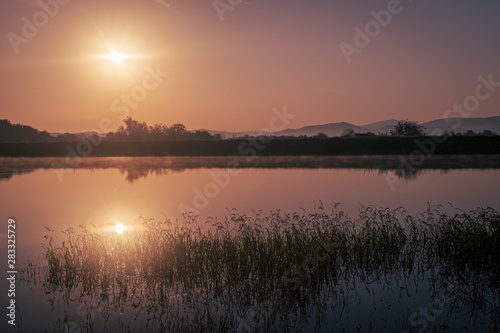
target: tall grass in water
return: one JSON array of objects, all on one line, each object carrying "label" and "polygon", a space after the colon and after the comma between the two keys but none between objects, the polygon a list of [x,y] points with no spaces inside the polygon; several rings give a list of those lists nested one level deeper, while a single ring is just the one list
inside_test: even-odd
[{"label": "tall grass in water", "polygon": [[147,323],[156,331],[235,331],[242,327],[242,319],[256,331],[279,331],[297,329],[298,323],[311,320],[319,331],[327,316],[334,314],[341,324],[344,309],[349,307],[349,291],[356,291],[361,284],[367,291],[373,283],[395,290],[407,290],[409,281],[428,281],[435,290],[456,290],[451,306],[470,306],[470,320],[486,314],[489,326],[498,329],[500,260],[500,212],[491,208],[478,208],[469,212],[454,211],[448,214],[443,207],[430,207],[422,214],[412,217],[402,208],[394,210],[364,207],[354,220],[333,205],[329,211],[321,205],[315,212],[303,214],[278,212],[265,216],[260,213],[250,216],[238,214],[235,210],[229,211],[224,220],[210,219],[204,225],[197,222],[195,217],[187,215],[185,223],[144,219],[137,220],[134,230],[122,235],[111,234],[102,227],[81,227],[78,231],[71,228],[65,231],[64,243],[57,242],[53,232],[46,236],[44,248],[48,265],[38,270],[33,266],[24,273],[28,280],[41,280],[48,293],[62,292],[64,297],[90,295],[99,300],[108,316],[114,311],[126,307],[146,310]]}]

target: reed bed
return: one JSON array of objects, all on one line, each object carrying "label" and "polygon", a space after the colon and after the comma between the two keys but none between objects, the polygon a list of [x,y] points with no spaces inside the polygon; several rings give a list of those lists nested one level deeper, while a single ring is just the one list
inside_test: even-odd
[{"label": "reed bed", "polygon": [[[335,316],[338,325],[342,325],[343,312],[349,305],[350,293],[359,290],[360,286],[369,290],[375,282],[378,287],[401,292],[424,281],[435,291],[454,290],[455,297],[447,304],[448,309],[470,307],[469,323],[484,317],[493,331],[498,330],[500,258],[500,212],[492,208],[479,208],[466,212],[440,206],[430,207],[422,214],[412,216],[402,208],[394,210],[363,206],[356,218],[351,218],[335,204],[327,208],[321,204],[313,213],[293,213],[277,212],[266,215],[259,212],[251,216],[239,214],[236,210],[229,210],[224,220],[212,219],[200,224],[194,215],[186,215],[184,221],[138,219],[132,230],[120,235],[110,233],[105,226],[82,226],[77,230],[70,228],[64,232],[63,241],[58,241],[55,232],[50,229],[43,245],[47,264],[32,265],[22,273],[25,280],[42,284],[46,292],[68,298],[90,296],[102,303],[100,316],[108,320],[119,308],[140,309],[135,318],[120,330],[129,331],[133,323],[141,321],[145,331],[181,332],[202,331],[250,331],[275,332],[301,329],[301,323],[307,322],[311,330],[321,331],[328,317]],[[93,325],[87,317],[86,328],[93,332]],[[404,321],[402,328],[417,329]]]}]

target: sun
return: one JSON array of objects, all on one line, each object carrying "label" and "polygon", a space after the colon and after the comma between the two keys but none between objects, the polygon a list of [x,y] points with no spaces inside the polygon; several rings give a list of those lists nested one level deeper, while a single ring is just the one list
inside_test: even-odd
[{"label": "sun", "polygon": [[127,58],[127,56],[117,51],[113,50],[108,54],[107,53],[106,58],[111,60],[117,63],[121,63],[122,61],[123,60]]},{"label": "sun", "polygon": [[124,231],[124,227],[122,223],[118,223],[115,228],[116,228],[116,232],[121,235],[121,233],[122,235]]}]

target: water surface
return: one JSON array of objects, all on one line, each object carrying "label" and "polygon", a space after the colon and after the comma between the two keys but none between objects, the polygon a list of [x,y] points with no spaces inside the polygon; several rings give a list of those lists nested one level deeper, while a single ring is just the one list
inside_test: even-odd
[{"label": "water surface", "polygon": [[[355,217],[360,207],[371,205],[393,209],[402,207],[412,214],[422,213],[431,205],[444,205],[447,210],[453,211],[454,207],[464,210],[489,206],[498,209],[500,204],[500,171],[496,157],[485,158],[483,162],[477,157],[452,157],[429,159],[428,163],[408,173],[398,171],[400,162],[397,157],[313,157],[296,157],[262,158],[252,162],[239,158],[167,158],[111,158],[85,159],[72,168],[61,169],[65,159],[0,159],[0,213],[2,222],[13,217],[17,223],[17,259],[21,267],[30,262],[43,262],[41,246],[47,227],[57,232],[81,225],[113,225],[119,222],[133,226],[138,217],[184,221],[182,213],[192,209],[201,221],[213,216],[221,220],[234,208],[241,214],[255,215],[259,210],[265,213],[279,211],[292,212],[313,211],[319,205],[327,206],[340,202],[339,208]],[[57,317],[69,310],[65,307],[49,309],[42,304],[48,300],[42,291],[24,288],[18,298],[28,329],[46,322],[44,318]],[[370,293],[357,299],[359,307],[349,308],[355,313],[366,306]],[[395,302],[392,295],[382,299],[388,307]],[[37,299],[32,310],[29,305],[31,299]],[[410,300],[416,300],[420,293],[415,292]],[[429,302],[425,297],[418,303],[424,305]],[[239,167],[227,169],[228,163]],[[32,317],[31,312],[44,308]]]}]

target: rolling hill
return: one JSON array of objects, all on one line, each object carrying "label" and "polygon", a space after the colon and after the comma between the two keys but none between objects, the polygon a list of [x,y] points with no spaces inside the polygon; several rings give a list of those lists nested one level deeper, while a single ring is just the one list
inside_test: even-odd
[{"label": "rolling hill", "polygon": [[[254,136],[261,134],[271,134],[279,136],[299,136],[304,135],[309,136],[313,136],[321,132],[326,134],[330,137],[336,136],[340,136],[345,129],[352,129],[357,133],[363,133],[372,132],[376,134],[389,132],[399,120],[393,119],[376,122],[360,126],[345,122],[331,123],[320,125],[315,125],[307,126],[295,129],[288,129],[277,132],[267,132],[261,133],[256,131],[234,132],[202,129],[212,134],[220,134],[223,138],[240,137],[245,135]],[[489,130],[500,135],[500,116],[495,117],[477,118],[458,118],[438,119],[420,124],[425,127],[425,132],[429,134],[436,129],[439,133],[445,131],[459,133],[464,133],[470,130],[479,133],[485,130]],[[453,128],[460,124],[460,126]]]}]

